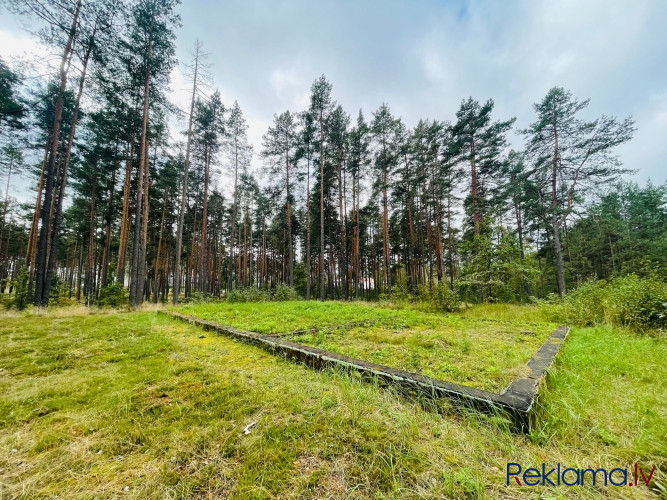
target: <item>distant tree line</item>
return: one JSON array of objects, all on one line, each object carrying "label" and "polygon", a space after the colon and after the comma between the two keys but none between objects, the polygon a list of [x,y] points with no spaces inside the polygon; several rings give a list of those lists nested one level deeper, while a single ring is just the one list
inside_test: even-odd
[{"label": "distant tree line", "polygon": [[[421,120],[411,129],[384,104],[367,116],[360,110],[353,119],[334,99],[331,83],[322,76],[312,83],[309,108],[278,113],[263,137],[260,171],[253,171],[245,117],[238,103],[228,104],[207,81],[206,56],[197,42],[188,66],[191,88],[188,110],[180,110],[168,101],[169,75],[175,66],[175,30],[180,24],[175,0],[103,0],[94,2],[26,0],[10,6],[19,14],[36,17],[44,24],[37,35],[61,55],[58,74],[36,83],[0,61],[0,165],[6,184],[0,234],[0,276],[2,292],[43,308],[55,300],[71,299],[93,305],[111,293],[126,295],[130,305],[224,295],[235,288],[291,286],[307,299],[376,299],[399,294],[416,296],[442,287],[466,301],[522,301],[556,292],[562,295],[591,275],[603,278],[667,266],[667,187],[617,182],[626,171],[613,152],[633,137],[634,121],[605,116],[589,121],[582,117],[589,100],[580,101],[564,88],[554,87],[534,107],[534,123],[517,130],[514,117],[495,118],[493,100],[464,99],[451,121]],[[20,205],[10,195],[10,182],[17,174],[32,179],[34,203]],[[507,136],[514,130],[525,137],[524,151],[509,150]],[[180,138],[170,137],[168,122],[176,114],[186,124]],[[222,186],[218,170],[225,169],[229,181]]]}]

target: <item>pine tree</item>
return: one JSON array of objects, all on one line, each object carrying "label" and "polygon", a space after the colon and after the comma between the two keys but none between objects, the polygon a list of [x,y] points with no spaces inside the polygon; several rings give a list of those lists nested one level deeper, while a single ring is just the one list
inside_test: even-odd
[{"label": "pine tree", "polygon": [[252,147],[248,145],[247,138],[247,125],[241,109],[236,100],[230,111],[226,126],[227,132],[225,138],[224,147],[229,161],[234,174],[231,226],[229,251],[228,282],[227,288],[230,292],[233,287],[233,279],[238,279],[238,269],[234,264],[235,240],[236,226],[238,214],[238,202],[239,198],[238,187],[239,173],[244,174],[250,162],[252,155]]},{"label": "pine tree", "polygon": [[292,220],[292,213],[293,195],[292,197],[290,175],[294,178],[296,174],[295,169],[297,150],[297,135],[296,128],[292,114],[288,111],[278,115],[274,115],[274,124],[268,130],[263,139],[263,147],[262,156],[268,160],[270,164],[269,174],[278,176],[276,180],[284,186],[286,202],[287,252],[288,265],[287,282],[288,286],[294,286],[294,254]]},{"label": "pine tree", "polygon": [[[319,213],[320,217],[320,250],[318,263],[318,267],[320,290],[320,299],[324,300],[325,294],[324,256],[325,250],[325,188],[326,184],[325,179],[326,143],[325,124],[333,107],[331,96],[332,86],[323,75],[315,81],[311,87],[310,108],[310,113],[312,113],[318,125],[318,148],[319,154],[318,161],[320,173],[319,179],[320,195]],[[330,262],[330,266],[334,263]]]},{"label": "pine tree", "polygon": [[578,191],[596,183],[607,181],[627,171],[622,168],[618,159],[612,154],[613,148],[630,140],[634,132],[634,122],[629,117],[620,122],[614,117],[602,116],[590,122],[578,118],[578,113],[588,106],[589,100],[579,101],[568,91],[560,87],[553,87],[539,103],[533,104],[538,119],[523,131],[527,141],[526,149],[534,163],[534,180],[545,193],[544,200],[549,200],[552,240],[556,264],[558,291],[562,297],[567,291],[562,245],[560,232],[566,220],[576,206]]},{"label": "pine tree", "polygon": [[389,228],[389,189],[392,182],[391,178],[396,161],[396,144],[392,142],[398,122],[392,115],[388,106],[384,103],[373,115],[373,119],[371,123],[371,132],[375,141],[375,152],[373,165],[379,177],[377,183],[382,194],[383,224],[383,275],[388,297],[391,298],[391,274]]}]

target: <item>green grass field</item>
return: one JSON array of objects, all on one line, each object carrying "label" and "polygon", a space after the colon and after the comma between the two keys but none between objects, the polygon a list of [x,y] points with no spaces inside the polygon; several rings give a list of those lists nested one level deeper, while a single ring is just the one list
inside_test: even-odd
[{"label": "green grass field", "polygon": [[[295,331],[303,333],[288,335],[290,340],[356,358],[427,375],[439,379],[499,393],[515,378],[525,371],[525,364],[553,331],[557,325],[546,322],[531,322],[523,319],[490,321],[473,315],[447,315],[423,312],[410,308],[392,308],[360,303],[301,302],[293,302],[188,305],[176,308],[179,312],[255,332],[282,335]],[[327,328],[343,324],[341,328]]]},{"label": "green grass field", "polygon": [[[539,423],[530,435],[512,434],[503,419],[452,410],[446,403],[433,408],[345,374],[312,371],[249,346],[151,312],[92,314],[82,311],[56,311],[47,315],[7,315],[0,324],[0,498],[518,498],[657,498],[666,485],[667,459],[667,343],[662,336],[642,336],[606,327],[573,329],[542,392]],[[497,328],[537,329],[538,317],[534,310],[500,307],[473,308],[460,315],[440,315],[362,305],[326,304],[331,310],[312,319],[302,312],[310,304],[300,303],[184,306],[183,310],[221,321],[236,316],[239,327],[266,332],[278,327],[271,307],[295,312],[285,323],[286,331],[312,326],[325,318],[336,324],[380,317],[382,335],[397,334],[431,316],[434,322],[422,324],[426,332],[438,325],[493,325]],[[652,488],[504,486],[507,461],[538,466],[543,462],[578,467],[628,467],[636,462],[645,469],[656,466]],[[254,324],[246,313],[254,309]],[[254,422],[247,435],[242,431]]]}]

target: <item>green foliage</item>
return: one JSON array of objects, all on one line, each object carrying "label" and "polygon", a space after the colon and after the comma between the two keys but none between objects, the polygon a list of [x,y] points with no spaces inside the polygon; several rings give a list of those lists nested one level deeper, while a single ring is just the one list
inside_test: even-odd
[{"label": "green foliage", "polygon": [[52,284],[49,302],[49,307],[64,307],[72,305],[75,301],[70,298],[70,290],[68,282],[55,277]]},{"label": "green foliage", "polygon": [[29,273],[27,267],[23,266],[20,270],[16,279],[13,298],[9,301],[8,307],[23,310],[28,306],[28,291]]},{"label": "green foliage", "polygon": [[254,287],[250,287],[242,289],[235,288],[227,294],[226,298],[227,302],[232,303],[255,302],[262,302],[271,301],[272,299],[271,293],[265,289],[258,289]]},{"label": "green foliage", "polygon": [[518,302],[527,300],[527,290],[535,279],[538,273],[533,259],[522,257],[517,237],[514,233],[501,226],[492,231],[474,236],[472,240],[463,244],[463,251],[469,255],[468,261],[463,268],[461,277],[456,284],[462,300],[475,303],[486,302]]},{"label": "green foliage", "polygon": [[635,183],[618,183],[596,202],[591,204],[582,218],[577,221],[568,232],[567,239],[572,258],[568,265],[571,275],[578,279],[587,276],[594,275],[601,279],[607,279],[614,276],[635,273],[642,275],[649,275],[652,267],[663,273],[667,272],[667,184],[655,186],[649,182],[645,187],[640,187]]},{"label": "green foliage", "polygon": [[656,275],[644,278],[632,274],[608,281],[591,279],[561,299],[552,294],[542,305],[552,320],[573,325],[588,326],[604,324],[627,327],[636,331],[643,331],[654,328],[663,329],[667,326],[667,283]]},{"label": "green foliage", "polygon": [[273,294],[273,300],[278,301],[289,301],[301,299],[295,289],[284,284],[279,284]]},{"label": "green foliage", "polygon": [[460,300],[457,290],[452,291],[446,283],[438,283],[430,287],[426,284],[419,285],[418,290],[418,297],[420,308],[433,311],[448,312],[458,311],[460,307]]},{"label": "green foliage", "polygon": [[128,297],[127,290],[119,283],[113,283],[100,290],[97,305],[104,307],[120,307],[128,304]]},{"label": "green foliage", "polygon": [[274,301],[278,302],[299,300],[300,296],[295,289],[284,284],[279,284],[274,291],[266,289],[259,289],[254,287],[250,287],[242,289],[235,288],[226,295],[226,302],[231,303],[258,302],[269,302]]},{"label": "green foliage", "polygon": [[413,298],[408,288],[407,277],[404,269],[402,266],[401,270],[400,277],[392,286],[392,294],[391,299],[392,303],[397,304],[406,304],[412,302]]}]

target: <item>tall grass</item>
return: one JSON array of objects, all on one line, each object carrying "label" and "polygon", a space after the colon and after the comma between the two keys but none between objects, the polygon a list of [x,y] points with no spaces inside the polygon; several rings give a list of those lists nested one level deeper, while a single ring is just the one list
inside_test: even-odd
[{"label": "tall grass", "polygon": [[[124,314],[4,317],[0,329],[0,498],[262,498],[586,498],[645,498],[659,493],[667,465],[666,393],[667,345],[660,337],[640,336],[606,326],[573,329],[546,386],[538,426],[531,436],[511,434],[501,419],[455,411],[444,401],[440,406],[412,401],[352,375],[330,371],[318,372],[284,361],[255,348],[149,312]],[[646,469],[656,466],[652,492],[646,487],[521,488],[505,485],[506,462],[594,467],[628,467],[637,460]],[[435,321],[461,321],[454,316],[432,315]],[[257,422],[246,435],[242,431],[251,422]]]}]

